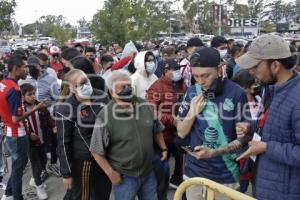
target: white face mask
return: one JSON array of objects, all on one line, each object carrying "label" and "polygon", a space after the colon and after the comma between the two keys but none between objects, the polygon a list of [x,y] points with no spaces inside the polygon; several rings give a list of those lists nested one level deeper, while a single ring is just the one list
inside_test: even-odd
[{"label": "white face mask", "polygon": [[91,96],[93,92],[93,88],[89,80],[88,82],[80,86],[79,86],[76,88],[78,96],[83,99],[89,99]]},{"label": "white face mask", "polygon": [[146,70],[148,73],[153,74],[156,70],[156,63],[152,61],[150,62],[146,62]]},{"label": "white face mask", "polygon": [[182,76],[181,78],[181,74],[180,70],[177,70],[172,72],[173,75],[172,80],[175,82],[179,82],[177,81],[181,80]]},{"label": "white face mask", "polygon": [[158,50],[154,50],[153,53],[156,58],[159,57],[159,51]]},{"label": "white face mask", "polygon": [[218,50],[220,54],[221,59],[224,59],[226,57],[228,50],[226,49],[222,50]]}]

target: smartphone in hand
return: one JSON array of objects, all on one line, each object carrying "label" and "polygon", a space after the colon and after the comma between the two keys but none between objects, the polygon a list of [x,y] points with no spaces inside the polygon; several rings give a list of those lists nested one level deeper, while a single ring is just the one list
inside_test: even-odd
[{"label": "smartphone in hand", "polygon": [[182,146],[181,148],[187,152],[194,152],[194,148],[193,148],[190,146]]}]

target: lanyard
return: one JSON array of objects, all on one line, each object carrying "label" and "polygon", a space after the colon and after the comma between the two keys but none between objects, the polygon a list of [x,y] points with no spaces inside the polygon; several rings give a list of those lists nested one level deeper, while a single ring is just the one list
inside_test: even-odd
[{"label": "lanyard", "polygon": [[261,136],[263,134],[261,133],[264,126],[266,122],[267,118],[269,114],[269,110],[272,100],[272,96],[270,93],[266,95],[266,98],[264,106],[264,110],[258,122],[258,127],[256,132]]}]

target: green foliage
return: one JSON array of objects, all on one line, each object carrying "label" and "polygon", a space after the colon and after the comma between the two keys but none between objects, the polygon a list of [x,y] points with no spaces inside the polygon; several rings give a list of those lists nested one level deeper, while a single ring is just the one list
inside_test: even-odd
[{"label": "green foliage", "polygon": [[50,34],[51,37],[54,37],[61,47],[62,46],[63,46],[65,42],[71,38],[72,38],[72,32],[70,30],[62,28],[63,27],[55,26],[52,30]]},{"label": "green foliage", "polygon": [[249,18],[250,16],[249,6],[245,4],[240,4],[236,3],[235,2],[234,7],[231,17],[236,18],[240,18],[238,19],[245,18]]},{"label": "green foliage", "polygon": [[58,43],[62,45],[68,40],[76,37],[76,33],[75,28],[70,25],[69,23],[66,23],[64,17],[61,15],[57,16],[53,15],[46,15],[48,16],[43,16],[38,19],[35,23],[29,24],[23,27],[23,33],[26,34],[35,34],[35,30],[37,29],[39,33],[45,36],[52,37],[54,37],[58,42]]},{"label": "green foliage", "polygon": [[16,3],[15,0],[0,0],[0,32],[7,30],[9,30],[13,27],[11,26],[12,24],[11,16],[14,12],[14,8],[16,7]]},{"label": "green foliage", "polygon": [[[212,34],[216,32],[216,28],[214,24],[213,23],[213,12],[212,14],[214,2],[210,2],[206,0],[184,0],[184,2],[183,7],[185,11],[185,15],[188,22],[190,31],[198,31],[203,33]],[[198,30],[194,30],[194,24],[198,24]]]},{"label": "green foliage", "polygon": [[272,26],[272,25],[269,21],[265,21],[264,24],[263,28],[263,32],[267,33],[271,33],[273,31]]},{"label": "green foliage", "polygon": [[146,0],[107,0],[104,5],[104,8],[100,10],[95,14],[91,23],[90,28],[92,32],[95,36],[97,40],[99,40],[104,44],[108,44],[113,42],[117,42],[123,44],[131,40],[139,40],[148,39],[154,37],[157,32],[161,31],[165,31],[168,27],[168,17],[171,14],[167,12],[171,9],[166,9],[168,6],[168,2],[164,1]]}]

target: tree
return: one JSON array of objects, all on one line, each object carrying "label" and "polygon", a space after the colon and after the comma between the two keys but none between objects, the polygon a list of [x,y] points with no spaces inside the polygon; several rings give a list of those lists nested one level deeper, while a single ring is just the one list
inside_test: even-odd
[{"label": "tree", "polygon": [[82,18],[77,21],[78,26],[81,27],[88,27],[89,25],[89,24],[83,16]]},{"label": "tree", "polygon": [[273,26],[272,25],[269,21],[265,21],[264,23],[263,30],[264,33],[271,33],[273,30]]},{"label": "tree", "polygon": [[295,17],[295,21],[299,23],[300,23],[300,0],[295,0],[295,7],[294,8],[296,13]]},{"label": "tree", "polygon": [[261,16],[265,15],[265,14],[264,10],[265,12],[264,2],[266,1],[262,0],[248,0],[249,12],[249,16],[250,18],[254,18],[263,17]]},{"label": "tree", "polygon": [[55,38],[57,42],[58,42],[60,46],[63,46],[65,42],[67,42],[71,37],[72,39],[72,32],[70,30],[62,28],[63,27],[55,26],[52,30],[50,34],[51,37]]},{"label": "tree", "polygon": [[155,36],[157,32],[161,31],[165,31],[168,27],[168,20],[170,16],[170,9],[168,4],[172,1],[144,0],[107,0],[104,4],[104,8],[98,11],[94,16],[90,26],[91,31],[95,35],[97,40],[100,40],[102,44],[108,44],[113,42],[117,42],[123,44],[131,40],[138,40],[147,39],[151,38]]},{"label": "tree", "polygon": [[14,12],[14,8],[16,7],[16,3],[15,0],[0,0],[0,32],[11,29],[12,28],[11,24],[12,24],[11,16]]},{"label": "tree", "polygon": [[[190,32],[192,32],[199,31],[204,33],[211,34],[215,32],[216,28],[213,23],[212,13],[214,4],[215,3],[204,0],[184,0],[183,4],[183,8],[185,12],[186,18],[190,28]],[[198,30],[194,30],[194,25],[197,24],[198,26]]]},{"label": "tree", "polygon": [[249,6],[245,4],[241,4],[235,3],[234,6],[233,13],[232,11],[231,17],[240,19],[245,18],[250,18],[250,11]]},{"label": "tree", "polygon": [[57,40],[60,45],[62,45],[68,40],[76,37],[76,28],[71,26],[71,24],[67,23],[62,15],[57,16],[53,15],[46,15],[48,16],[43,16],[38,19],[35,23],[25,25],[23,28],[23,33],[26,34],[34,34],[37,28],[38,32],[45,36],[52,37],[53,37]]}]

